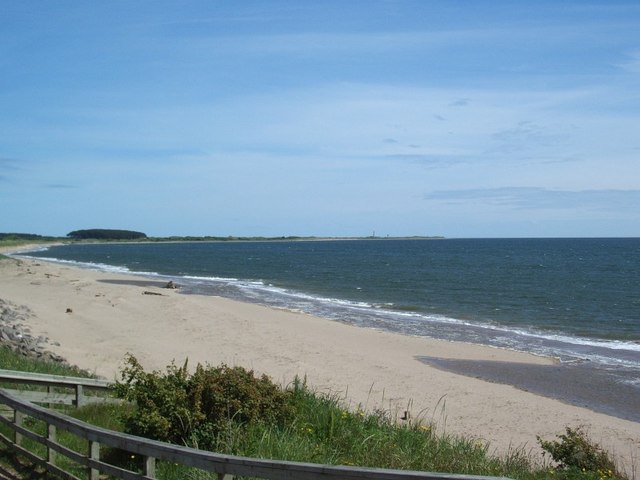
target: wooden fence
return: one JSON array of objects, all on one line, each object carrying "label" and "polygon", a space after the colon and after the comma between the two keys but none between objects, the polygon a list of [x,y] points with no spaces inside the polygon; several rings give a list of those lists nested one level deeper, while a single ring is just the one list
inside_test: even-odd
[{"label": "wooden fence", "polygon": [[[34,403],[75,405],[73,406],[80,407],[90,403],[111,401],[118,400],[104,394],[110,391],[110,381],[96,379],[60,376],[28,372],[20,372],[0,369],[0,382],[5,383],[46,387],[46,390],[21,390],[5,388],[5,391],[16,395],[20,398]],[[96,393],[103,393],[97,397]]]},{"label": "wooden fence", "polygon": [[[97,480],[105,475],[125,480],[156,479],[156,461],[162,461],[210,472],[219,480],[228,480],[234,477],[246,477],[279,480],[363,480],[368,479],[391,480],[495,480],[499,477],[443,474],[425,472],[324,465],[294,462],[257,459],[213,453],[151,440],[93,426],[60,413],[19,398],[17,393],[0,389],[0,405],[4,406],[8,414],[0,417],[0,421],[10,433],[6,435],[0,432],[0,440],[16,452],[61,478],[75,480],[80,478],[60,467],[57,457],[64,456],[84,468],[88,479]],[[49,386],[52,381],[58,388],[62,384],[73,387],[76,392],[75,405],[81,405],[89,398],[77,393],[77,386],[102,389],[107,386],[97,381],[64,377],[45,378],[39,375],[0,371],[0,380]],[[142,459],[141,472],[135,472],[100,460],[102,446],[119,449]],[[84,453],[71,450],[56,440],[61,429],[85,440],[87,447]],[[23,446],[25,437],[44,446],[46,453],[40,457]],[[36,422],[26,419],[33,419],[45,424],[44,434],[39,434],[26,427]],[[44,397],[43,402],[48,403],[52,397]]]}]

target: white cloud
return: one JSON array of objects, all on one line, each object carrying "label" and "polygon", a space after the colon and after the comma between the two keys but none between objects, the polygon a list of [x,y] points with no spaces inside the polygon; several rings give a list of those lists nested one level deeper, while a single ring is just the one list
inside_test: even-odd
[{"label": "white cloud", "polygon": [[627,56],[629,57],[627,61],[622,63],[618,64],[619,67],[627,71],[635,74],[640,73],[640,50],[638,51],[632,52]]},{"label": "white cloud", "polygon": [[624,214],[630,215],[635,218],[640,218],[640,189],[634,190],[589,190],[577,191],[555,190],[533,187],[504,187],[502,188],[455,190],[435,191],[424,196],[426,200],[442,202],[452,204],[463,204],[471,202],[477,202],[500,207],[529,210],[570,210],[610,212],[617,215]]}]

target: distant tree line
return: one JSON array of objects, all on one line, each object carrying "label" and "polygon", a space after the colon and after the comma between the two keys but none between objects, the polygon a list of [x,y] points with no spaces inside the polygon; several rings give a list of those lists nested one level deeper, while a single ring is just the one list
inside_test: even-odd
[{"label": "distant tree line", "polygon": [[148,237],[145,233],[128,230],[104,229],[84,229],[70,232],[64,237],[56,237],[25,233],[0,233],[0,241],[16,241],[23,242],[30,241],[41,242],[64,241],[65,238],[75,240],[85,240],[128,241],[143,240],[149,242],[175,242],[184,241],[195,242],[204,241],[285,241],[308,240],[339,239],[433,239],[440,239],[445,238],[440,236],[386,237],[326,237],[304,236],[284,236],[274,237],[252,236],[180,236],[158,237]]},{"label": "distant tree line", "polygon": [[141,232],[126,230],[104,229],[85,229],[83,230],[76,230],[67,234],[67,237],[78,240],[92,239],[99,240],[133,240],[146,239],[147,235]]},{"label": "distant tree line", "polygon": [[16,241],[16,240],[39,241],[43,241],[54,240],[56,237],[43,236],[35,234],[21,233],[0,233],[0,240],[8,241],[9,240]]}]

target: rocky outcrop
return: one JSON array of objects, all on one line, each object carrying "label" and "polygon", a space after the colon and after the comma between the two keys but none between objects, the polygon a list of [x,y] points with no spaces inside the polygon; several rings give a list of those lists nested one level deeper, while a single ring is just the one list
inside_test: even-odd
[{"label": "rocky outcrop", "polygon": [[37,358],[46,361],[61,363],[67,363],[62,357],[48,350],[48,346],[58,344],[50,342],[49,338],[42,336],[33,336],[25,322],[34,315],[28,307],[15,305],[10,302],[0,299],[0,346],[5,346],[16,352],[28,357]]}]

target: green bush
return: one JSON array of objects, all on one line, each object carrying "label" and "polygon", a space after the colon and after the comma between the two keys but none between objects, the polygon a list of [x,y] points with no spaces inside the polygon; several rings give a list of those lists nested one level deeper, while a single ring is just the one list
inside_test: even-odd
[{"label": "green bush", "polygon": [[290,415],[292,408],[289,401],[290,394],[276,385],[266,376],[256,377],[252,372],[240,367],[230,367],[223,365],[216,367],[198,365],[193,375],[188,374],[186,361],[182,367],[178,367],[173,363],[167,367],[165,375],[157,371],[149,373],[144,370],[135,357],[128,355],[122,374],[122,382],[117,382],[115,388],[119,396],[136,404],[137,408],[126,414],[123,420],[128,433],[158,440],[193,446],[206,449],[214,446],[221,431],[231,424],[248,424],[256,422],[281,422]]},{"label": "green bush", "polygon": [[538,437],[538,440],[543,450],[551,455],[552,459],[558,464],[557,468],[565,470],[573,469],[583,472],[591,472],[606,473],[610,477],[617,474],[614,462],[607,453],[597,444],[592,442],[581,428],[573,429],[566,426],[566,434],[558,435],[559,441],[544,441]]}]

